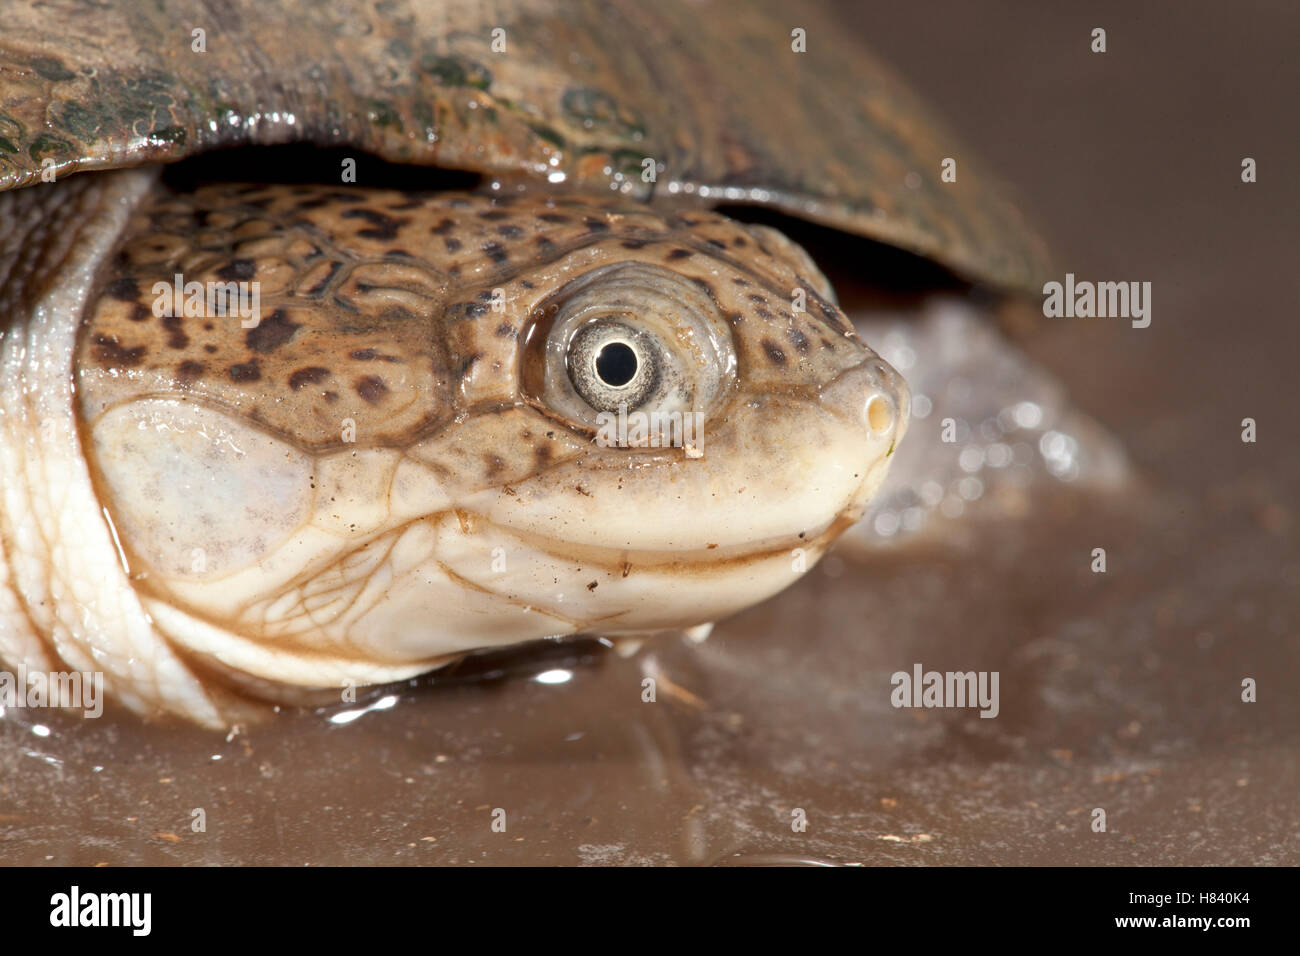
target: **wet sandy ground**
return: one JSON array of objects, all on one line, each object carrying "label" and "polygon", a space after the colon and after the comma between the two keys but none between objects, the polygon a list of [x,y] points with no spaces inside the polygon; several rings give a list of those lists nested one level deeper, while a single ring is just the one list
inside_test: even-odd
[{"label": "wet sandy ground", "polygon": [[[1018,518],[985,509],[894,549],[831,556],[788,592],[723,624],[703,646],[669,638],[626,660],[592,640],[550,645],[535,653],[494,658],[367,700],[364,715],[293,713],[227,741],[202,732],[143,726],[128,716],[92,721],[13,712],[0,722],[0,861],[7,863],[763,863],[805,860],[850,863],[1254,864],[1300,863],[1300,548],[1300,418],[1293,374],[1300,283],[1293,99],[1300,73],[1291,51],[1300,16],[1249,2],[1218,13],[1188,13],[1183,4],[1097,5],[1084,17],[1019,5],[918,4],[903,13],[853,5],[851,18],[1021,193],[1066,270],[1085,278],[1153,281],[1153,326],[1137,331],[1116,320],[1062,320],[1020,344],[1125,445],[1136,480],[1118,494],[1046,483]],[[985,721],[973,711],[893,709],[889,675],[917,663],[940,670],[999,670],[1001,714]],[[1091,27],[1107,27],[1111,53],[1087,53]],[[1259,160],[1260,183],[1239,183],[1240,158]],[[1258,419],[1259,442],[1240,442],[1240,419]],[[1092,548],[1107,548],[1107,574],[1089,572]],[[1241,678],[1258,680],[1258,703],[1240,702]],[[644,676],[657,678],[657,702],[641,701]],[[206,810],[206,833],[190,830],[193,809]],[[1089,828],[1096,807],[1107,813],[1107,833]],[[806,810],[807,831],[791,831],[793,809]],[[506,832],[491,829],[494,808],[506,810]]]}]

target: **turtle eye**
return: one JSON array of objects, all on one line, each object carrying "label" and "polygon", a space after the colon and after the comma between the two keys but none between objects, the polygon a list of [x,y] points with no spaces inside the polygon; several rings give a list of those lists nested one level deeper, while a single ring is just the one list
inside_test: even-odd
[{"label": "turtle eye", "polygon": [[627,410],[668,415],[707,411],[734,378],[736,366],[730,328],[709,296],[696,284],[668,270],[639,263],[617,263],[579,275],[536,306],[523,334],[524,352],[520,365],[521,391],[531,402],[582,430],[599,431],[602,416]]},{"label": "turtle eye", "polygon": [[596,321],[579,330],[570,341],[566,363],[569,378],[580,397],[596,411],[617,411],[621,405],[630,410],[638,409],[658,389],[660,369],[664,360],[659,347],[649,335],[617,321]]}]

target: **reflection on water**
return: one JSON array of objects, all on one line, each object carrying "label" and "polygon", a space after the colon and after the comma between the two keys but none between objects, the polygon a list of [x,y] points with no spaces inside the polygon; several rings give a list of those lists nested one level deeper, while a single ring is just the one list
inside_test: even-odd
[{"label": "reflection on water", "polygon": [[986,517],[1026,515],[1031,485],[1045,480],[1106,489],[1120,488],[1129,476],[1123,448],[1103,428],[1072,407],[1063,387],[1047,372],[1002,338],[990,316],[956,298],[931,299],[921,317],[863,317],[854,322],[863,339],[905,376],[912,393],[912,420],[881,493],[850,539],[863,547],[880,546],[899,536],[923,531],[935,515],[955,520],[974,510]]}]

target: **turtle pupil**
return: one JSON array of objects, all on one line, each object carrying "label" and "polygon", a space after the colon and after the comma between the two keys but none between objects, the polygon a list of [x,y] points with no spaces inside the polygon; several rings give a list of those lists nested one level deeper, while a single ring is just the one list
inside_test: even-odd
[{"label": "turtle pupil", "polygon": [[595,366],[598,377],[609,387],[622,387],[632,381],[638,371],[638,360],[635,351],[627,344],[620,342],[611,342],[602,347],[596,358]]}]

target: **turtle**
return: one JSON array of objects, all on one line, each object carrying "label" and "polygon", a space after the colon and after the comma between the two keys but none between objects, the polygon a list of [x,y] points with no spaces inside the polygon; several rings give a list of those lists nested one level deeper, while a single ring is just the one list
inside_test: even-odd
[{"label": "turtle", "polygon": [[[485,649],[582,632],[626,641],[666,630],[699,630],[790,585],[860,516],[882,483],[910,419],[907,383],[855,331],[814,259],[782,231],[733,212],[758,207],[903,250],[996,291],[1032,289],[1043,270],[1043,248],[1008,199],[918,99],[824,11],[750,0],[472,3],[357,0],[30,6],[5,0],[0,66],[0,659],[30,675],[96,675],[114,701],[142,715],[220,727],[343,688],[405,680]],[[221,176],[224,149],[273,167],[256,182]],[[208,180],[190,183],[180,171],[207,155]],[[959,182],[940,178],[950,156],[962,157]]]}]

